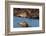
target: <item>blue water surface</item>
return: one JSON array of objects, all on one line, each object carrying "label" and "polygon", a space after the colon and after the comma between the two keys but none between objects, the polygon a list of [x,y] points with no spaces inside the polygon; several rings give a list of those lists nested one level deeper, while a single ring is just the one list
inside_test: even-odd
[{"label": "blue water surface", "polygon": [[18,17],[14,16],[13,17],[13,28],[20,27],[22,27],[17,23],[23,22],[23,21],[27,22],[29,27],[39,27],[39,19],[35,19],[23,18]]}]

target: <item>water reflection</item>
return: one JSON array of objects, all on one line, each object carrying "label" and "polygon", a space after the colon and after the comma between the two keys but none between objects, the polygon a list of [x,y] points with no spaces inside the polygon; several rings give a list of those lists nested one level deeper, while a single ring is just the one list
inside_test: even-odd
[{"label": "water reflection", "polygon": [[17,23],[23,22],[24,21],[28,23],[28,27],[38,27],[39,25],[39,19],[34,19],[22,18],[14,16],[13,19],[13,26],[14,28],[18,27],[22,27]]}]

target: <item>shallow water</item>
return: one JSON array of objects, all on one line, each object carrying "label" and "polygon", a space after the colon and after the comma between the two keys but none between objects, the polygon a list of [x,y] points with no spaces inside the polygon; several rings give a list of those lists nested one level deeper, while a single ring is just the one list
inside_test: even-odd
[{"label": "shallow water", "polygon": [[23,22],[23,21],[27,22],[29,27],[39,27],[39,19],[35,19],[23,18],[18,17],[14,16],[13,19],[13,28],[20,27],[22,27],[17,23]]}]

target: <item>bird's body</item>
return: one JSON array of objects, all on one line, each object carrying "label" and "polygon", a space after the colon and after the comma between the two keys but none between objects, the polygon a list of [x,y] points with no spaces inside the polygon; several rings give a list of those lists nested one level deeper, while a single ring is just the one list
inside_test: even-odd
[{"label": "bird's body", "polygon": [[25,21],[18,24],[22,27],[28,27],[28,23],[26,23]]}]

